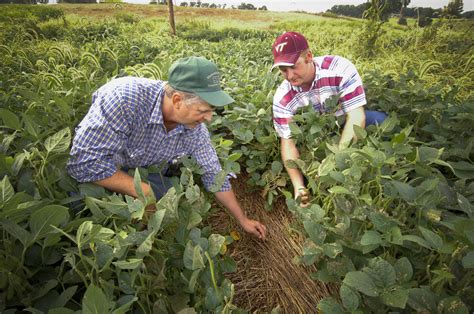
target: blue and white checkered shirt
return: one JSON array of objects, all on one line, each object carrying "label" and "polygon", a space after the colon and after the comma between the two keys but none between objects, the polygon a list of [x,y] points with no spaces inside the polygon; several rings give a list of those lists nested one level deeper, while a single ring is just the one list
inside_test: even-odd
[{"label": "blue and white checkered shirt", "polygon": [[[208,191],[213,184],[216,174],[222,169],[214,148],[211,143],[210,136],[206,126],[202,123],[193,129],[180,125],[168,133],[165,128],[161,108],[165,83],[161,81],[132,77],[124,77],[112,81],[101,87],[93,94],[92,105],[88,113],[77,127],[67,167],[69,174],[79,182],[92,182],[104,179],[113,175],[119,167],[133,168],[159,165],[185,155],[194,157],[203,170],[202,181]],[[232,188],[227,178],[222,186],[220,191],[227,191]]]}]

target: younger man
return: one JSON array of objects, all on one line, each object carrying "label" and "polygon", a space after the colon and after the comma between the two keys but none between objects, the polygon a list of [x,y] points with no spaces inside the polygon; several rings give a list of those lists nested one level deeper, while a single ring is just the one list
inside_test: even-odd
[{"label": "younger man", "polygon": [[[310,105],[315,110],[321,113],[326,113],[324,104],[331,96],[339,95],[339,101],[340,109],[336,112],[336,116],[345,115],[345,125],[342,132],[339,144],[342,147],[348,145],[355,136],[353,126],[357,125],[363,128],[367,125],[382,123],[386,117],[385,113],[374,111],[367,111],[363,108],[367,103],[361,79],[354,65],[348,60],[339,56],[326,56],[314,57],[304,36],[296,32],[286,32],[277,38],[273,44],[272,49],[274,60],[273,68],[278,67],[285,80],[278,88],[273,98],[273,118],[276,131],[281,140],[281,149],[282,159],[284,163],[288,160],[299,158],[299,153],[291,136],[289,125],[298,108]],[[301,197],[301,206],[307,206],[310,197],[305,187],[303,176],[299,170],[286,167],[294,188],[295,197]]]}]

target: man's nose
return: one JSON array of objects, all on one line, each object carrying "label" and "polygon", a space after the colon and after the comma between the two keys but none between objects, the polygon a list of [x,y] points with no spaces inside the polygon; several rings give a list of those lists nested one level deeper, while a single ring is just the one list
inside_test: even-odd
[{"label": "man's nose", "polygon": [[291,69],[287,69],[286,74],[286,78],[287,80],[291,80],[293,78],[294,74],[294,73]]},{"label": "man's nose", "polygon": [[213,112],[209,112],[204,115],[204,119],[208,122],[211,122],[213,114]]}]

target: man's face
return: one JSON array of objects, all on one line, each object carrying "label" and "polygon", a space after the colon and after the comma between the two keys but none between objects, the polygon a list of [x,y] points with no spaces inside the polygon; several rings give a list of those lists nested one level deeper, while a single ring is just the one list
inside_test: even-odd
[{"label": "man's face", "polygon": [[185,125],[189,128],[193,128],[197,127],[200,123],[207,122],[211,122],[213,114],[215,109],[207,103],[203,101],[199,101],[188,104],[183,103],[180,107],[179,113],[180,123]]},{"label": "man's face", "polygon": [[292,66],[279,66],[279,69],[285,79],[289,81],[292,86],[296,87],[300,87],[304,85],[310,85],[314,78],[314,73],[312,70],[312,59],[306,54],[302,55],[298,59],[296,63]]}]

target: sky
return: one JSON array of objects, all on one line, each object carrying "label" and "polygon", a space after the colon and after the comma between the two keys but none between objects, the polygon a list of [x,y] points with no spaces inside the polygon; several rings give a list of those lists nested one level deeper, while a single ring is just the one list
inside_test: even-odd
[{"label": "sky", "polygon": [[[220,4],[227,4],[227,8],[232,5],[237,6],[243,2],[247,3],[251,3],[255,6],[260,7],[264,5],[271,11],[294,11],[301,10],[309,12],[323,12],[338,4],[350,4],[357,5],[365,2],[368,0],[201,0],[201,2]],[[409,7],[423,7],[442,8],[448,4],[449,0],[411,0]],[[464,11],[469,11],[474,10],[474,0],[464,0]],[[149,3],[149,0],[123,0],[124,2],[135,3]],[[178,5],[182,2],[188,2],[192,1],[197,2],[197,0],[173,0],[174,3]]]}]

